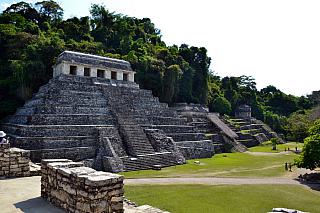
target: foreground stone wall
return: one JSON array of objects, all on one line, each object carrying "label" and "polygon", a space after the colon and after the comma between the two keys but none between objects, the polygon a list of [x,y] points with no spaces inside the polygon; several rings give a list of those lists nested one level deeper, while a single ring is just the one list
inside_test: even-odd
[{"label": "foreground stone wall", "polygon": [[30,175],[30,168],[29,164],[30,160],[30,152],[26,150],[15,148],[10,148],[10,144],[8,143],[2,143],[4,144],[0,144],[0,176],[15,177],[31,176]]},{"label": "foreground stone wall", "polygon": [[124,212],[123,207],[123,176],[110,173],[97,171],[88,167],[84,167],[82,163],[78,163],[65,159],[48,159],[46,160],[42,160],[41,167],[42,176],[41,179],[41,196],[57,206],[65,209],[69,212],[86,213],[92,212],[97,213],[120,213]]}]

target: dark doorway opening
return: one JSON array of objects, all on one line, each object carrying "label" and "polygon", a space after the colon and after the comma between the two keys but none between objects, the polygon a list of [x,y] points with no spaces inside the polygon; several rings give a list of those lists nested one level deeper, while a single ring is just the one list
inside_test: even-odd
[{"label": "dark doorway opening", "polygon": [[105,78],[105,70],[98,69],[97,72],[97,77],[101,78]]},{"label": "dark doorway opening", "polygon": [[111,71],[111,79],[116,80],[117,80],[117,72]]},{"label": "dark doorway opening", "polygon": [[128,81],[128,73],[123,73],[123,81]]},{"label": "dark doorway opening", "polygon": [[90,68],[86,68],[85,66],[84,71],[84,76],[91,76],[90,73]]},{"label": "dark doorway opening", "polygon": [[77,66],[74,66],[70,65],[70,70],[69,74],[72,75],[77,75]]}]

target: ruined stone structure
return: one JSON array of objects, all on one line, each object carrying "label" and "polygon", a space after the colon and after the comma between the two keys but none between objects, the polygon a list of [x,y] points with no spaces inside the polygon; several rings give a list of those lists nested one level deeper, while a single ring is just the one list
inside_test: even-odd
[{"label": "ruined stone structure", "polygon": [[16,148],[10,148],[10,144],[8,143],[1,143],[0,146],[0,176],[13,177],[22,177],[29,176],[30,174],[30,168],[29,164],[30,160],[30,152],[28,151]]},{"label": "ruined stone structure", "polygon": [[179,103],[175,104],[174,108],[181,116],[187,118],[188,124],[197,127],[198,131],[204,134],[208,140],[211,140],[215,153],[227,152],[234,151],[238,151],[242,152],[247,150],[242,144],[237,142],[238,136],[232,129],[221,120],[218,113],[210,113],[207,107],[197,104],[193,104]]},{"label": "ruined stone structure", "polygon": [[124,192],[123,187],[123,176],[105,172],[99,172],[89,167],[85,167],[80,163],[76,163],[66,159],[53,159],[49,160],[42,160],[41,167],[41,196],[53,204],[66,210],[69,212],[86,213],[90,212],[101,213],[120,213],[124,212],[123,207],[123,196]]},{"label": "ruined stone structure", "polygon": [[65,51],[59,55],[56,63],[53,68],[53,77],[60,76],[58,75],[64,74],[82,76],[103,78],[116,80],[120,80],[134,82],[134,76],[135,72],[131,68],[130,63],[126,61],[93,55],[69,51]]},{"label": "ruined stone structure", "polygon": [[236,109],[235,116],[236,118],[249,119],[251,118],[251,107],[247,105],[241,105]]},{"label": "ruined stone structure", "polygon": [[[39,92],[12,116],[8,120],[2,127],[11,138],[11,145],[30,150],[32,161],[38,162],[42,159],[67,158],[76,161],[86,160],[96,169],[115,172],[164,167],[184,163],[186,158],[205,157],[211,157],[214,153],[212,141],[207,139],[195,126],[190,125],[185,117],[180,117],[175,110],[168,108],[167,104],[162,103],[147,90],[139,89],[139,85],[133,82],[133,73],[128,62],[74,52],[64,52],[59,56],[58,61],[54,68],[55,77],[39,89]],[[109,74],[95,76],[95,71],[98,67],[108,73],[117,72],[116,76],[128,72],[128,79],[114,78],[109,79]],[[91,68],[92,74],[82,76],[82,69]]]},{"label": "ruined stone structure", "polygon": [[228,118],[224,120],[228,125],[238,136],[238,142],[239,142],[247,147],[251,147],[256,146],[260,144],[273,138],[277,138],[280,144],[286,142],[275,132],[267,125],[261,121],[251,116],[251,107],[246,105],[239,106],[238,113],[236,118]]}]

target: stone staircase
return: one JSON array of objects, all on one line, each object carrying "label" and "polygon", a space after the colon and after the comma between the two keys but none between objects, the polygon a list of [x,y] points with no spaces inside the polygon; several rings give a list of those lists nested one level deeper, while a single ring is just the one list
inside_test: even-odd
[{"label": "stone staircase", "polygon": [[164,152],[156,153],[144,131],[143,126],[139,124],[139,121],[144,123],[149,122],[148,117],[143,115],[143,112],[149,112],[149,114],[156,113],[174,114],[174,112],[168,111],[162,108],[166,105],[159,102],[158,98],[154,98],[151,92],[145,90],[131,89],[129,90],[125,88],[112,87],[110,88],[102,88],[105,96],[109,101],[109,105],[113,112],[116,116],[119,127],[121,137],[126,145],[128,156],[121,157],[125,171],[148,169],[153,169],[175,165],[178,163],[172,152]]},{"label": "stone staircase", "polygon": [[136,156],[140,155],[151,154],[155,152],[146,135],[143,130],[135,121],[129,114],[121,113],[117,114],[118,119],[118,123],[120,127],[120,131],[123,136],[123,138],[128,147],[129,153],[131,155],[136,157]]},{"label": "stone staircase", "polygon": [[278,139],[280,143],[284,143],[284,140],[279,136],[269,127],[261,121],[258,120],[254,118],[249,119],[237,118],[232,118],[230,119],[225,119],[225,121],[232,130],[236,131],[236,132],[239,137],[238,141],[242,144],[247,147],[251,147],[256,146],[262,143],[271,139],[272,138],[276,138]]},{"label": "stone staircase", "polygon": [[177,161],[176,160],[173,156],[171,152],[163,152],[161,153],[155,153],[151,154],[139,155],[135,157],[123,157],[121,158],[124,164],[125,171],[131,171],[145,169],[160,169],[163,167],[165,167],[177,165]]},{"label": "stone staircase", "polygon": [[[110,88],[103,93],[105,94],[109,94],[108,99],[112,104],[112,108],[116,110],[119,118],[120,117],[130,113],[130,119],[126,118],[123,120],[128,121],[129,119],[132,123],[133,118],[138,125],[144,129],[158,129],[163,131],[167,136],[172,137],[176,145],[183,154],[186,159],[196,158],[211,157],[214,153],[214,152],[211,140],[206,139],[204,134],[198,131],[196,127],[191,125],[187,122],[186,118],[179,116],[177,112],[166,105],[168,104],[160,103],[158,99],[154,97],[150,91],[134,89],[128,90],[124,88]],[[121,96],[121,99],[116,98]]]}]

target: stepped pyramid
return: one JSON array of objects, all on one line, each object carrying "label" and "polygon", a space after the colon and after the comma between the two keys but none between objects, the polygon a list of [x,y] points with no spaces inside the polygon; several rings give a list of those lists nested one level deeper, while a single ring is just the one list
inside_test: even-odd
[{"label": "stepped pyramid", "polygon": [[138,84],[134,83],[134,74],[129,63],[125,61],[87,54],[65,51],[58,56],[57,63],[53,69],[53,78],[45,85],[21,108],[3,124],[3,128],[11,138],[11,145],[31,151],[31,160],[38,163],[41,159],[56,158],[66,158],[76,161],[83,161],[90,162],[91,166],[97,169],[114,172],[158,168],[185,163],[185,159],[205,157],[211,157],[214,153],[212,141],[206,139],[204,134],[198,131],[196,127],[188,124],[186,118],[180,117],[176,111],[169,108],[165,103],[160,103],[158,98],[153,96],[151,91],[140,89]]},{"label": "stepped pyramid", "polygon": [[235,118],[231,118],[225,119],[225,121],[231,129],[237,133],[238,137],[238,142],[249,148],[255,146],[259,145],[264,142],[271,140],[272,138],[276,138],[280,144],[286,142],[274,131],[266,124],[259,120],[251,116],[251,107],[247,105],[240,105],[237,109],[235,114]]}]

